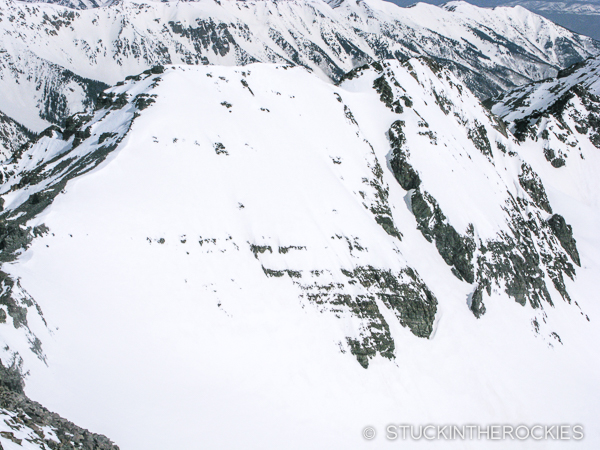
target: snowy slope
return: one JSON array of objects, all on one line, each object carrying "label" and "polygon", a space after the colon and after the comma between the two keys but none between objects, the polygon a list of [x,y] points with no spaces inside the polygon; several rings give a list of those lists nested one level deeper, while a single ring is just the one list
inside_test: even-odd
[{"label": "snowy slope", "polygon": [[[202,64],[241,65],[260,61],[304,66],[336,81],[346,72],[369,61],[381,59],[402,59],[425,54],[447,65],[481,98],[487,98],[516,86],[555,75],[558,70],[600,51],[599,44],[589,38],[577,35],[519,7],[511,8],[481,9],[462,2],[453,2],[441,7],[424,4],[405,9],[379,0],[343,2],[336,8],[320,0],[302,1],[216,2],[209,0],[194,2],[118,2],[99,8],[76,10],[46,3],[29,3],[1,0],[0,7],[0,85],[0,109],[14,119],[37,131],[91,105],[96,89],[89,80],[98,80],[111,84],[158,64]],[[18,96],[7,98],[8,92],[19,92]]]},{"label": "snowy slope", "polygon": [[12,156],[13,152],[18,151],[21,146],[27,143],[33,135],[29,130],[0,111],[0,159],[5,160]]},{"label": "snowy slope", "polygon": [[0,86],[0,103],[5,114],[26,127],[36,132],[41,131],[51,124],[57,124],[64,125],[65,118],[75,113],[83,111],[87,108],[93,107],[97,95],[109,86],[104,83],[91,79],[86,79],[58,65],[38,57],[27,48],[16,50],[9,50],[10,46],[6,39],[1,39],[0,45],[0,65]]},{"label": "snowy slope", "polygon": [[[388,423],[582,423],[586,428],[586,445],[597,445],[600,436],[594,428],[599,412],[597,330],[592,326],[599,312],[592,293],[599,273],[597,245],[574,212],[583,205],[579,198],[567,205],[555,184],[550,192],[528,162],[529,147],[518,143],[454,76],[428,59],[357,68],[337,87],[300,68],[260,64],[239,68],[174,66],[145,73],[107,91],[94,114],[75,116],[64,129],[48,130],[19,160],[3,166],[4,221],[18,226],[22,234],[3,234],[3,242],[15,243],[1,270],[40,306],[27,309],[28,331],[41,341],[37,355],[28,350],[31,337],[9,323],[2,325],[10,349],[1,355],[4,362],[18,352],[28,370],[27,394],[83,426],[106,434],[124,449],[215,447],[224,448],[354,448],[387,444],[383,432]],[[485,442],[442,442],[444,448],[483,448]],[[363,441],[360,430],[372,424],[380,433],[375,442]],[[578,243],[560,227],[565,216]],[[559,442],[545,442],[547,448],[564,448]],[[515,443],[514,447],[531,448],[535,442]]]},{"label": "snowy slope", "polygon": [[581,209],[572,208],[571,217],[582,222],[581,232],[585,231],[585,238],[593,240],[599,223],[595,212],[600,204],[600,187],[597,175],[600,168],[598,153],[600,146],[600,59],[592,58],[560,72],[557,78],[525,86],[490,102],[493,111],[504,118],[509,127],[528,150],[526,154],[527,159],[544,181],[550,197],[555,196],[559,203],[581,205]]},{"label": "snowy slope", "polygon": [[493,111],[503,118],[518,139],[535,148],[535,154],[540,157],[541,167],[546,171],[549,167],[554,182],[561,178],[566,177],[563,182],[568,188],[570,195],[587,198],[586,202],[595,207],[598,201],[595,175],[595,159],[600,143],[600,59],[596,57],[575,65],[559,73],[558,77],[525,86],[490,102]]},{"label": "snowy slope", "polygon": [[[577,91],[582,91],[594,95],[600,95],[600,58],[591,58],[560,72],[557,78],[548,79],[538,83],[529,84],[498,97],[490,101],[493,112],[502,117],[510,123],[535,115],[552,113],[552,107],[559,101],[564,102],[570,100]],[[563,111],[556,111],[562,114]]]}]

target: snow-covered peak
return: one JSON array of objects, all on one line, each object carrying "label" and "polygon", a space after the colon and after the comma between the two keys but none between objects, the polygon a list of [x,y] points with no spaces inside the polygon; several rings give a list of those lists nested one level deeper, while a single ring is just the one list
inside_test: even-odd
[{"label": "snow-covered peak", "polygon": [[[600,306],[596,298],[600,269],[600,103],[597,58],[560,72],[568,63],[599,54],[599,43],[571,33],[520,8],[481,9],[459,1],[440,7],[421,3],[405,10],[381,1],[120,1],[94,8],[93,0],[62,5],[8,1],[0,2],[0,417],[0,447],[9,449],[93,445],[99,450],[116,448],[108,439],[79,428],[21,396],[23,372],[28,395],[87,428],[107,434],[124,449],[147,450],[206,448],[360,448],[385,442],[383,431],[391,422],[430,423],[583,424],[587,446],[600,447],[597,425]],[[499,106],[509,125],[481,105],[480,99],[524,83]],[[376,442],[366,442],[360,432],[367,423],[377,428]],[[450,443],[496,449],[498,442]],[[557,74],[559,78],[527,84]]]},{"label": "snow-covered peak", "polygon": [[[45,93],[56,89],[61,109],[72,113],[93,102],[94,92],[89,80],[98,80],[110,84],[159,64],[200,64],[243,65],[259,61],[303,66],[326,78],[336,81],[346,72],[367,62],[382,59],[405,59],[423,54],[446,65],[483,100],[513,87],[555,75],[558,70],[600,52],[600,43],[572,33],[536,15],[513,8],[483,9],[459,2],[441,7],[425,4],[404,8],[379,0],[343,2],[334,8],[322,1],[303,1],[217,2],[204,0],[197,2],[136,2],[128,1],[106,4],[101,8],[75,10],[54,4],[39,3],[5,2],[0,4],[0,14],[8,19],[0,22],[0,43],[8,51],[0,53],[2,79],[0,92],[19,91],[20,102],[0,101],[0,110],[38,132],[53,121],[47,118]],[[32,74],[32,66],[47,66],[46,77],[37,79],[39,70]],[[52,88],[40,89],[46,78],[52,81]],[[76,81],[64,71],[80,77]]]},{"label": "snow-covered peak", "polygon": [[[415,420],[459,420],[534,421],[544,395],[530,387],[548,379],[548,388],[567,389],[586,372],[574,368],[565,381],[539,376],[559,364],[569,367],[593,350],[578,343],[595,339],[586,315],[594,300],[574,278],[585,274],[589,253],[560,229],[567,206],[547,197],[543,183],[521,153],[527,153],[452,73],[427,58],[363,66],[346,75],[338,87],[298,67],[254,63],[243,67],[177,65],[152,70],[119,83],[100,96],[96,112],[70,117],[65,128],[50,128],[16,160],[3,166],[4,219],[17,223],[21,238],[3,241],[15,244],[12,264],[5,266],[16,303],[27,310],[28,334],[11,323],[1,324],[8,347],[25,357],[29,394],[52,409],[69,412],[70,418],[108,435],[124,448],[188,448],[201,426],[203,439],[238,447],[240,437],[224,432],[233,407],[243,424],[258,414],[281,432],[260,441],[277,448],[300,419],[304,425],[300,447],[322,447],[320,423],[333,416],[344,432],[343,447],[352,447],[360,438],[351,432],[360,423],[380,422],[399,412]],[[582,408],[570,398],[546,402],[549,421]],[[450,386],[461,386],[467,378],[472,395],[460,409]],[[254,424],[242,439],[257,439],[264,425]],[[517,416],[506,412],[515,397],[524,400]],[[144,419],[122,423],[144,406]],[[37,357],[28,349],[35,336],[40,340]],[[165,436],[163,430],[177,427],[183,431]],[[522,365],[533,363],[534,372],[523,372]],[[281,408],[293,411],[282,419]],[[428,388],[443,386],[430,396]]]}]

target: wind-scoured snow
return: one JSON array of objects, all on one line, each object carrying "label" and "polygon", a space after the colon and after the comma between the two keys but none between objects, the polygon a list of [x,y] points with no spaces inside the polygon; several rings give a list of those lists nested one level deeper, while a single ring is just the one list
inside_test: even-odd
[{"label": "wind-scoured snow", "polygon": [[[93,114],[76,116],[66,129],[49,130],[16,161],[4,165],[5,221],[30,216],[25,225],[40,231],[29,247],[1,268],[40,306],[26,311],[31,332],[41,340],[41,353],[32,353],[26,336],[16,329],[3,361],[16,351],[24,360],[28,395],[80,425],[107,435],[123,449],[194,448],[357,448],[399,444],[413,448],[417,442],[385,442],[385,427],[391,423],[583,424],[586,445],[596,445],[599,396],[595,288],[600,269],[591,223],[600,213],[578,197],[567,203],[560,185],[540,173],[549,196],[528,164],[538,169],[532,144],[518,143],[455,76],[428,60],[413,59],[405,63],[391,62],[355,70],[338,87],[300,68],[258,63],[244,67],[172,66],[125,81],[107,91]],[[567,253],[546,222],[562,214],[572,226],[579,253]],[[435,448],[488,448],[490,442],[432,442]],[[515,263],[528,270],[537,256],[533,280],[515,281]],[[379,431],[374,443],[363,440],[361,432],[369,424]],[[537,442],[502,442],[503,448],[533,448]],[[549,440],[544,448],[564,448],[564,442]],[[457,235],[464,246],[443,240]],[[428,217],[418,199],[434,212]],[[580,207],[592,214],[581,220]]]}]

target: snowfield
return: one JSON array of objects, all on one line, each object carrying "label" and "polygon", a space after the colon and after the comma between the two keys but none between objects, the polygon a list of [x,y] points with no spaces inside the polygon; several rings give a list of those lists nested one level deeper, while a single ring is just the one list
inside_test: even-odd
[{"label": "snowfield", "polygon": [[[85,428],[108,435],[123,450],[219,448],[405,448],[594,448],[600,444],[599,332],[600,309],[596,297],[600,265],[600,212],[594,180],[600,164],[595,147],[582,148],[585,159],[559,180],[534,142],[518,143],[450,72],[420,58],[405,63],[391,62],[358,70],[338,86],[301,68],[256,63],[243,67],[207,66],[167,66],[163,74],[149,73],[109,89],[113,99],[84,120],[73,137],[54,130],[25,151],[22,160],[3,166],[5,211],[21,211],[66,176],[69,165],[97,154],[108,141],[111,151],[88,166],[93,169],[70,180],[50,205],[27,224],[47,227],[16,260],[1,268],[20,283],[21,295],[35,298],[46,324],[33,305],[28,308],[28,332],[3,325],[4,361],[16,350],[25,360],[27,395]],[[584,441],[405,441],[387,442],[384,428],[390,424],[545,424],[583,425]],[[539,227],[527,247],[517,246],[514,254],[530,249],[539,257],[534,278],[542,281],[519,294],[508,294],[515,278],[511,268],[494,273],[498,260],[485,262],[492,242],[510,242],[519,217]],[[442,236],[432,224],[451,226],[472,249],[471,273],[456,259],[445,261]],[[581,266],[545,227],[553,214],[560,214],[572,227]],[[525,162],[535,169],[545,188],[552,213],[522,179]],[[407,190],[402,187],[396,164],[411,164],[421,183]],[[445,217],[419,223],[418,197]],[[374,426],[378,435],[370,442],[361,437],[365,426]],[[18,184],[25,174],[36,172],[38,181]],[[42,342],[37,355],[30,350],[32,335]],[[406,293],[405,303],[393,303],[396,290]],[[567,267],[556,270],[555,259]],[[388,275],[401,284],[382,280]]]}]

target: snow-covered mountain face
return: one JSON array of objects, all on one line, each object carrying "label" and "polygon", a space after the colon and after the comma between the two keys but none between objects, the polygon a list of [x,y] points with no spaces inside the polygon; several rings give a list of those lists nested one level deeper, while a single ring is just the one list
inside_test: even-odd
[{"label": "snow-covered mountain face", "polygon": [[96,8],[104,6],[108,6],[114,2],[114,0],[101,1],[91,0],[50,0],[46,1],[30,0],[20,0],[30,3],[48,3],[62,6],[67,7],[73,9],[81,9],[79,10],[87,9]]},{"label": "snow-covered mountain face", "polygon": [[[597,26],[600,14],[600,0],[501,0],[469,0],[469,3],[482,7],[490,8],[497,7],[508,7],[521,6],[534,13],[542,16],[572,31],[600,40],[600,32]],[[410,0],[386,0],[402,7],[406,7],[416,3]],[[439,5],[446,3],[442,0],[427,0],[424,2]]]},{"label": "snow-covered mountain face", "polygon": [[[597,25],[600,21],[600,1],[596,0],[570,1],[556,1],[524,0],[526,1],[493,2],[495,5],[510,6],[520,5],[531,11],[541,15],[571,30],[591,37],[600,41],[600,32]],[[484,6],[492,6],[487,4],[475,3]]]},{"label": "snow-covered mountain face", "polygon": [[520,5],[530,10],[545,11],[567,14],[592,15],[600,15],[600,3],[598,0],[578,1],[552,1],[530,0],[526,0],[522,2],[517,2],[513,1],[506,4],[509,6]]},{"label": "snow-covered mountain face", "polygon": [[304,66],[325,77],[337,80],[346,72],[369,61],[384,59],[404,59],[424,54],[446,65],[477,95],[484,99],[525,83],[555,75],[557,71],[600,51],[600,44],[588,38],[577,35],[519,7],[513,8],[481,9],[462,2],[454,2],[441,7],[423,4],[403,9],[378,0],[329,4],[320,0],[302,1],[217,2],[205,0],[198,2],[121,2],[98,8],[75,10],[45,3],[29,3],[1,0],[0,9],[0,110],[32,130],[39,132],[51,123],[56,123],[92,104],[98,91],[105,87],[90,80],[98,80],[111,84],[159,64],[201,64],[242,65],[260,61]]},{"label": "snow-covered mountain face", "polygon": [[586,162],[579,164],[579,160],[585,161],[586,155],[595,152],[600,146],[600,58],[591,58],[568,69],[560,72],[557,78],[525,86],[489,102],[494,112],[504,118],[517,138],[525,142],[534,142],[542,151],[548,163],[558,169],[568,165],[570,170],[578,165],[587,166]]},{"label": "snow-covered mountain face", "polygon": [[[600,446],[600,436],[593,427],[600,415],[595,321],[600,311],[594,296],[599,278],[600,170],[599,43],[572,33],[520,8],[480,9],[461,2],[400,9],[380,1],[128,2],[28,3],[0,0],[0,371],[0,441],[4,448],[78,446],[84,449],[115,449],[112,443],[53,414],[23,395],[21,377],[26,373],[27,394],[87,428],[105,433],[126,449],[195,448],[199,439],[208,448],[246,448],[248,442],[274,448],[360,448],[360,430],[369,423],[382,431],[390,422],[435,423],[582,423],[586,428],[586,445]],[[481,105],[479,99],[555,74],[558,78],[525,85],[487,103],[498,116]],[[596,55],[569,69],[563,67]]]},{"label": "snow-covered mountain face", "polygon": [[[530,154],[537,143],[519,143],[453,74],[429,59],[411,59],[357,67],[336,85],[301,68],[276,65],[159,67],[120,83],[100,96],[95,111],[70,117],[65,128],[49,128],[15,160],[3,165],[2,216],[4,346],[1,361],[23,359],[23,370],[29,370],[28,394],[84,425],[107,434],[125,448],[188,448],[201,432],[204,443],[235,447],[241,442],[263,442],[275,448],[288,441],[296,423],[303,422],[303,432],[293,444],[299,448],[361,445],[360,429],[375,420],[382,427],[398,416],[418,421],[580,422],[591,426],[599,393],[590,379],[597,371],[594,327],[593,281],[598,272],[593,245],[581,247],[576,202],[566,204],[537,172]],[[226,433],[231,419],[243,425],[241,433]],[[586,385],[585,398],[572,390]],[[566,367],[560,375],[552,375],[555,366]],[[587,442],[600,438],[591,431]]]},{"label": "snow-covered mountain face", "polygon": [[[569,123],[574,127],[574,123],[583,124],[589,122],[593,127],[597,119],[594,115],[595,109],[593,103],[597,101],[596,97],[600,94],[600,58],[595,57],[574,65],[565,70],[560,71],[557,77],[521,87],[487,102],[493,112],[508,122],[521,141],[528,133],[531,138],[536,138],[533,125],[541,125],[540,118],[559,120],[566,120],[580,111],[587,111],[590,116],[582,117],[574,117],[577,121]],[[578,133],[584,136],[584,140],[598,141],[594,133],[597,129],[593,128],[592,134],[584,133]],[[572,127],[564,131],[573,131]],[[575,140],[582,137],[574,136]],[[573,132],[568,134],[573,137]]]},{"label": "snow-covered mountain face", "polygon": [[21,147],[29,142],[33,135],[28,129],[4,114],[0,111],[0,160],[4,161],[10,158],[14,153],[18,152]]},{"label": "snow-covered mountain face", "polygon": [[27,49],[22,52],[8,52],[0,53],[0,69],[1,77],[0,103],[2,112],[14,120],[26,129],[39,132],[51,124],[58,124],[63,126],[66,117],[93,107],[98,94],[109,86],[105,83],[80,77],[72,72],[38,57]]},{"label": "snow-covered mountain face", "polygon": [[539,160],[537,161],[538,171],[549,171],[548,179],[552,179],[552,183],[562,183],[561,189],[594,209],[600,202],[598,187],[596,157],[600,144],[600,59],[596,57],[575,65],[568,69],[560,72],[557,78],[551,79],[525,86],[489,102],[493,111],[504,119],[515,136],[525,144],[534,148]]}]

